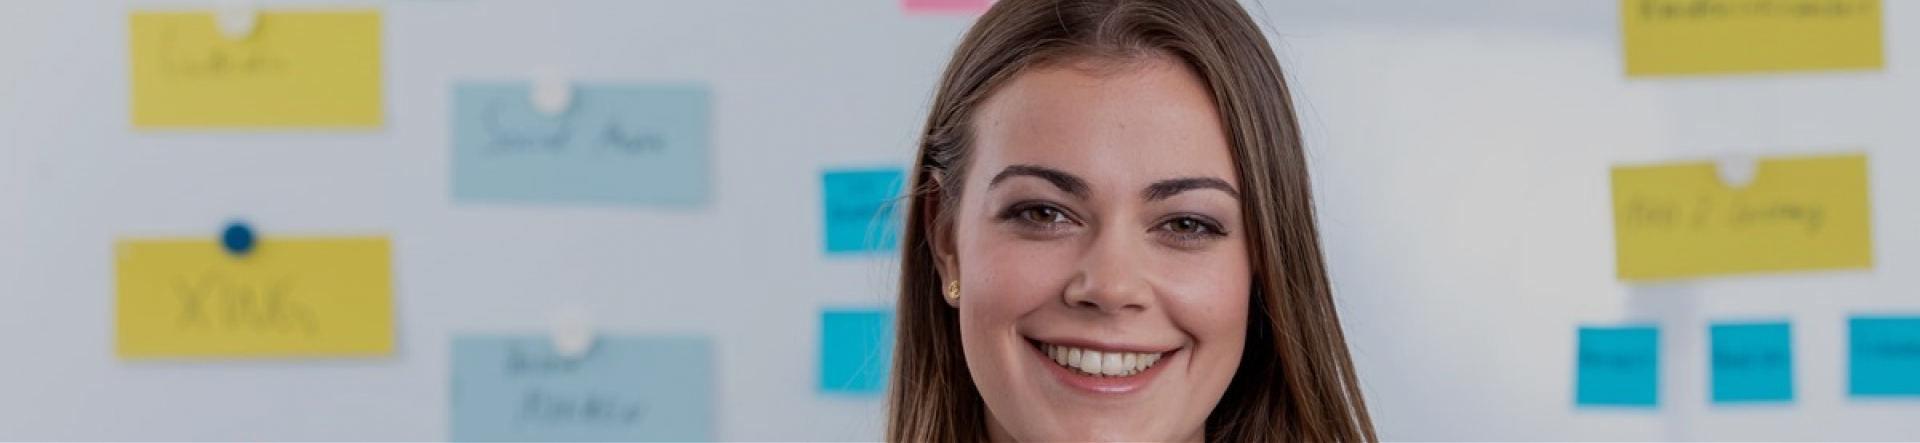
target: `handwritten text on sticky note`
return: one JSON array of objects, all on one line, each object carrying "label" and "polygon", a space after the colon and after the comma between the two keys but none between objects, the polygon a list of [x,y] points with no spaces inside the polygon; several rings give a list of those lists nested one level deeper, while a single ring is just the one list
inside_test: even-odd
[{"label": "handwritten text on sticky note", "polygon": [[1768,323],[1728,323],[1712,325],[1708,330],[1711,339],[1710,356],[1712,398],[1715,403],[1749,402],[1785,402],[1793,400],[1793,363],[1790,327],[1787,322]]},{"label": "handwritten text on sticky note", "polygon": [[714,421],[713,349],[708,339],[689,337],[598,336],[585,356],[569,357],[556,354],[550,336],[523,336],[465,336],[454,339],[452,354],[451,416],[453,441],[711,441]]},{"label": "handwritten text on sticky note", "polygon": [[259,14],[254,32],[240,41],[219,32],[210,12],[141,12],[132,14],[130,31],[133,123],[142,128],[277,127],[376,127],[382,124],[381,19],[376,11],[334,11],[326,12],[266,12]]},{"label": "handwritten text on sticky note", "polygon": [[900,209],[896,203],[904,190],[904,172],[896,168],[875,168],[871,169],[842,169],[826,171],[822,176],[824,209],[824,230],[826,252],[830,254],[885,252],[891,251],[897,247],[900,227]]},{"label": "handwritten text on sticky note", "polygon": [[216,241],[210,238],[125,240],[119,243],[116,267],[117,351],[121,357],[229,357],[385,355],[393,348],[394,325],[389,242],[384,238],[273,238],[260,241],[246,256],[232,256]]},{"label": "handwritten text on sticky note", "polygon": [[1905,317],[1885,316],[1859,316],[1849,320],[1849,393],[1854,396],[1887,396],[1920,397],[1920,316]]},{"label": "handwritten text on sticky note", "polygon": [[1575,403],[1582,406],[1617,406],[1648,407],[1657,406],[1659,370],[1659,330],[1652,326],[1626,326],[1622,327],[1581,327],[1578,331]]},{"label": "handwritten text on sticky note", "polygon": [[1732,274],[1872,267],[1866,156],[1862,155],[1761,159],[1753,182],[1736,190],[1721,183],[1711,162],[1615,167],[1612,174],[1618,277],[1625,280],[1666,279]]},{"label": "handwritten text on sticky note", "polygon": [[457,85],[454,92],[453,189],[455,200],[465,202],[617,204],[685,207],[706,204],[710,187],[711,96],[706,87],[686,85],[629,85],[575,84],[571,106],[557,115],[540,114],[532,105],[528,84],[488,84]]},{"label": "handwritten text on sticky note", "polygon": [[1875,70],[1883,67],[1882,0],[1621,0],[1626,69],[1629,76],[1644,76],[1791,71]]}]

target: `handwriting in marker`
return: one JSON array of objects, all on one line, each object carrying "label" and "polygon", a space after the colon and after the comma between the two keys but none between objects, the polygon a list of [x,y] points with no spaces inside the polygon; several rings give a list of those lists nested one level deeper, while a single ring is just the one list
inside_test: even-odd
[{"label": "handwriting in marker", "polygon": [[1784,322],[1755,322],[1751,323],[1719,323],[1709,327],[1712,398],[1715,403],[1774,402],[1791,402],[1794,397],[1794,380],[1792,367],[1791,324]]},{"label": "handwriting in marker", "polygon": [[1583,406],[1617,406],[1652,407],[1658,404],[1658,387],[1659,331],[1654,326],[1584,327],[1578,328],[1575,385],[1575,404]]},{"label": "handwriting in marker", "polygon": [[669,207],[694,207],[706,204],[710,186],[711,93],[703,85],[577,84],[570,106],[558,114],[542,113],[529,103],[533,89],[523,83],[461,84],[453,88],[452,186],[456,202],[643,205]]},{"label": "handwriting in marker", "polygon": [[1616,253],[1619,277],[1629,280],[1688,278],[1716,275],[1872,267],[1873,260],[1867,157],[1856,153],[1818,156],[1769,158],[1761,160],[1755,177],[1750,184],[1732,188],[1721,181],[1712,162],[1691,162],[1656,165],[1617,166],[1612,170]]},{"label": "handwriting in marker", "polygon": [[590,353],[572,357],[560,356],[551,337],[545,335],[456,337],[453,343],[451,393],[452,441],[712,441],[712,346],[707,339],[688,337],[644,337],[613,335],[597,337]]},{"label": "handwriting in marker", "polygon": [[828,254],[874,253],[891,250],[897,246],[901,212],[895,203],[904,186],[904,173],[900,168],[885,167],[879,168],[838,169],[825,171],[822,176],[825,249]]},{"label": "handwriting in marker", "polygon": [[508,349],[508,354],[505,358],[507,375],[517,376],[567,375],[579,369],[582,359],[562,357],[543,349],[529,349],[532,344],[523,342],[514,342]]},{"label": "handwriting in marker", "polygon": [[382,126],[384,103],[380,13],[376,10],[345,10],[318,12],[261,12],[257,16],[262,26],[240,40],[223,34],[208,11],[147,11],[131,13],[127,36],[132,124],[137,128],[361,128]]},{"label": "handwriting in marker", "polygon": [[1864,352],[1881,358],[1894,359],[1920,360],[1920,341],[1894,341],[1877,343],[1863,347]]},{"label": "handwriting in marker", "polygon": [[290,278],[280,278],[270,282],[251,282],[210,271],[196,279],[183,277],[175,280],[175,292],[181,304],[177,325],[180,331],[211,330],[219,332],[281,333],[297,333],[307,337],[319,334],[319,326],[311,310],[299,300],[293,299],[293,286]]},{"label": "handwriting in marker", "polygon": [[1749,18],[1838,19],[1872,13],[1878,10],[1878,0],[1752,0],[1733,2],[1722,0],[1638,0],[1636,9],[1640,17],[1648,21],[1719,20]]},{"label": "handwriting in marker", "polygon": [[642,401],[629,401],[609,393],[591,393],[571,395],[552,392],[536,387],[526,389],[516,416],[517,421],[549,425],[624,426],[638,425],[645,418],[646,406]]},{"label": "handwriting in marker", "polygon": [[491,155],[531,153],[565,154],[572,148],[577,126],[598,126],[597,136],[587,141],[590,145],[583,151],[597,153],[638,154],[662,151],[666,148],[667,143],[664,135],[651,132],[631,131],[622,124],[622,116],[616,113],[608,115],[604,122],[582,122],[580,117],[562,115],[556,118],[549,128],[510,128],[507,122],[512,119],[504,116],[507,104],[498,100],[487,102],[484,113],[485,152]]},{"label": "handwriting in marker", "polygon": [[602,134],[601,146],[609,150],[618,151],[631,154],[662,150],[666,145],[665,137],[660,134],[644,132],[629,134],[621,123],[622,119],[617,114],[607,124]]},{"label": "handwriting in marker", "polygon": [[1849,321],[1849,382],[1849,394],[1856,396],[1889,396],[1912,397],[1920,396],[1920,353],[1920,317],[1886,316],[1853,317]]},{"label": "handwriting in marker", "polygon": [[1788,357],[1783,353],[1775,351],[1763,350],[1758,351],[1754,350],[1717,350],[1713,355],[1713,366],[1731,370],[1744,370],[1780,367],[1788,364]]},{"label": "handwriting in marker", "polygon": [[128,358],[335,356],[370,356],[390,353],[393,342],[390,252],[384,237],[342,237],[302,238],[281,236],[260,241],[246,257],[236,257],[215,239],[195,238],[121,240],[115,265],[116,354]]},{"label": "handwriting in marker", "polygon": [[1611,351],[1597,351],[1589,349],[1583,349],[1579,355],[1579,364],[1584,367],[1603,370],[1629,370],[1649,365],[1652,360],[1651,356],[1615,352]]},{"label": "handwriting in marker", "polygon": [[1631,77],[1883,69],[1885,56],[1881,0],[1620,0],[1626,74]]},{"label": "handwriting in marker", "polygon": [[569,127],[571,120],[564,120],[557,124],[557,128],[544,131],[534,130],[515,130],[507,128],[502,115],[506,105],[498,101],[493,101],[485,105],[483,124],[486,140],[484,145],[488,154],[522,152],[534,150],[559,151],[570,141],[573,132]]},{"label": "handwriting in marker", "polygon": [[1622,220],[1639,227],[1672,231],[1686,230],[1698,232],[1724,230],[1735,232],[1779,226],[1795,226],[1807,236],[1817,236],[1821,232],[1826,211],[1825,205],[1817,201],[1765,200],[1742,196],[1733,196],[1724,204],[1716,205],[1713,197],[1704,195],[1692,202],[1687,202],[1643,196],[1634,196],[1625,209]]},{"label": "handwriting in marker", "polygon": [[285,75],[291,69],[287,58],[271,53],[265,45],[254,44],[183,47],[178,44],[179,22],[168,22],[163,30],[158,55],[161,60],[162,73],[170,78],[178,79],[256,77]]}]

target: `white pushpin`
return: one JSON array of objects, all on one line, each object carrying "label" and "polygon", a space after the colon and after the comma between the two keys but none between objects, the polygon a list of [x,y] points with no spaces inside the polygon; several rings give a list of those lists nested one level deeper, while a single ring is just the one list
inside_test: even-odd
[{"label": "white pushpin", "polygon": [[555,117],[565,114],[571,105],[572,93],[572,86],[567,78],[556,70],[542,70],[534,75],[530,89],[532,106],[541,114],[548,117]]},{"label": "white pushpin", "polygon": [[1715,170],[1722,183],[1730,189],[1741,189],[1750,185],[1756,177],[1758,172],[1758,159],[1753,155],[1742,153],[1731,153],[1722,155],[1715,163]]},{"label": "white pushpin", "polygon": [[259,14],[251,1],[245,0],[229,0],[219,4],[214,13],[216,24],[223,35],[232,40],[247,40],[257,28]]},{"label": "white pushpin", "polygon": [[555,351],[559,356],[570,359],[578,359],[588,354],[592,347],[594,339],[592,324],[584,310],[572,308],[560,310],[554,317],[552,336]]}]

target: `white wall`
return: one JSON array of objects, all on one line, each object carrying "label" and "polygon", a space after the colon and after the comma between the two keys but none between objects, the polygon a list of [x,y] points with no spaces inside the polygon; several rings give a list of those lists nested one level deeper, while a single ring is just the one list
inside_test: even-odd
[{"label": "white wall", "polygon": [[[711,333],[716,347],[719,440],[869,440],[879,437],[880,401],[816,394],[814,374],[819,306],[884,303],[893,277],[889,260],[822,256],[818,173],[831,166],[905,165],[938,73],[969,17],[902,16],[894,0],[470,1],[359,2],[385,11],[387,126],[376,133],[136,133],[128,122],[126,13],[183,2],[18,0],[0,2],[0,301],[0,440],[439,440],[447,437],[446,350],[452,333],[544,330],[548,312],[568,302],[592,307],[606,331]],[[1920,83],[1913,73],[1920,5],[1888,1],[1886,72],[1633,81],[1623,80],[1614,0],[1270,1],[1248,3],[1273,29],[1305,120],[1336,288],[1377,424],[1389,440],[1920,440],[1920,403],[1856,403],[1844,399],[1844,313],[1874,309],[1920,311],[1916,265],[1916,172]],[[365,361],[128,364],[113,357],[111,243],[117,236],[208,234],[234,215],[286,232],[384,232],[394,239],[399,351],[390,359]],[[584,81],[707,81],[715,91],[714,192],[710,206],[697,211],[572,207],[457,206],[449,200],[449,93],[456,80],[519,80],[541,66],[561,66]],[[1617,162],[1692,158],[1737,148],[1774,152],[1865,151],[1871,155],[1876,270],[1712,280],[1680,286],[1633,287],[1614,280],[1607,167]],[[1709,408],[1699,333],[1710,319],[1783,316],[1795,321],[1798,402],[1789,408]],[[1574,326],[1630,319],[1667,321],[1662,410],[1645,413],[1574,410],[1571,398]]]},{"label": "white wall", "polygon": [[[1882,73],[1735,76],[1677,80],[1624,80],[1615,0],[1571,1],[1479,0],[1455,2],[1268,3],[1296,82],[1314,157],[1332,269],[1363,379],[1382,435],[1390,440],[1920,440],[1920,402],[1855,402],[1845,398],[1845,315],[1856,312],[1920,312],[1916,224],[1920,202],[1913,194],[1920,130],[1905,121],[1920,113],[1920,80],[1909,68],[1917,58],[1920,4],[1886,1],[1887,68]],[[1810,153],[1863,151],[1869,154],[1875,270],[1718,279],[1654,286],[1626,285],[1614,279],[1608,167],[1614,163],[1706,159],[1722,153]],[[1575,325],[1626,320],[1660,321],[1663,325],[1662,409],[1655,412],[1575,410],[1572,399]],[[1710,407],[1703,335],[1709,321],[1783,317],[1793,321],[1797,403],[1782,407]]]}]

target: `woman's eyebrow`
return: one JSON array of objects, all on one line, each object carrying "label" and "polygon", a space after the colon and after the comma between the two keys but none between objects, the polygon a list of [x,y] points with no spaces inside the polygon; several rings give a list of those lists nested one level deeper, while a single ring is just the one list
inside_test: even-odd
[{"label": "woman's eyebrow", "polygon": [[1150,202],[1165,199],[1187,191],[1201,189],[1212,189],[1221,191],[1238,200],[1240,196],[1236,189],[1225,181],[1214,177],[1185,177],[1165,180],[1150,185],[1143,190],[1142,195],[1143,199]]},{"label": "woman's eyebrow", "polygon": [[1039,178],[1047,181],[1063,191],[1083,201],[1089,198],[1089,188],[1084,180],[1072,174],[1056,169],[1030,164],[1018,164],[1009,166],[998,173],[990,180],[988,188],[990,190],[1009,178],[1019,176],[1027,176]]}]

